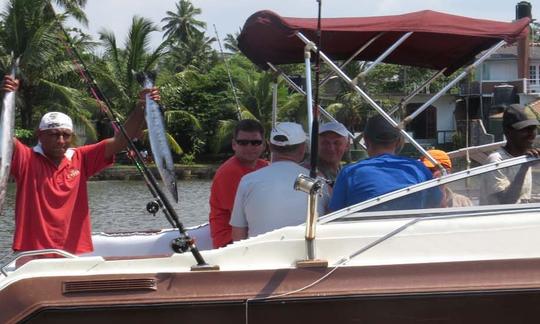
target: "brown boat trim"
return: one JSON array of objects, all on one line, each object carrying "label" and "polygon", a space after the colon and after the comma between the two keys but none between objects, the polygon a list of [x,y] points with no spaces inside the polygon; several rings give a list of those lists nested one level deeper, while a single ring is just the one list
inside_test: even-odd
[{"label": "brown boat trim", "polygon": [[[277,299],[267,299],[268,297],[287,293],[309,285],[328,273],[333,268],[307,268],[249,271],[220,271],[176,273],[77,276],[73,277],[46,277],[23,279],[7,287],[0,292],[0,323],[17,322],[43,309],[53,308],[134,306],[139,305],[162,305],[170,303],[184,303],[191,304],[244,302],[248,300],[257,303],[267,301],[289,301],[316,298],[330,298],[370,296],[443,294],[462,293],[481,294],[510,291],[540,290],[540,259],[498,260],[420,264],[342,267],[338,269],[325,279],[308,289]],[[101,289],[74,291],[63,293],[62,287],[73,282],[80,284],[86,282],[87,287],[98,286],[106,281],[113,282],[112,286]],[[136,282],[141,280],[155,281],[157,289],[143,289],[137,286],[130,287],[130,281]],[[121,282],[122,288],[114,286],[114,282]]]}]

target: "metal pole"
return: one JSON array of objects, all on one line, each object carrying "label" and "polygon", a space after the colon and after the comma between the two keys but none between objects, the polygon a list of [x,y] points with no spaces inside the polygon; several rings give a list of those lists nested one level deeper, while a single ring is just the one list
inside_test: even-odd
[{"label": "metal pole", "polygon": [[[267,62],[267,64],[270,68],[270,69],[279,74],[280,77],[282,77],[290,88],[304,96],[307,96],[306,92],[293,81],[282,71],[276,67],[271,63]],[[330,121],[337,122],[335,118],[320,105],[318,107],[319,112],[321,113],[323,117]],[[347,129],[349,139],[355,140],[355,135]],[[361,143],[358,144],[365,150],[367,148]]]},{"label": "metal pole", "polygon": [[[375,41],[382,36],[386,32],[382,32],[377,35],[371,39],[355,52],[349,59],[339,66],[341,70],[345,67],[355,58],[368,47]],[[320,83],[320,86],[322,86],[327,82],[331,79],[330,78],[334,75],[331,71]]]},{"label": "metal pole", "polygon": [[309,139],[308,141],[309,145],[308,146],[308,150],[310,150],[312,146],[312,133],[313,111],[313,99],[312,90],[311,59],[311,49],[316,46],[313,42],[308,42],[305,47],[304,53],[306,81],[307,110],[308,135]]},{"label": "metal pole", "polygon": [[278,95],[277,97],[278,91],[278,84],[276,80],[274,82],[273,81],[271,86],[272,90],[272,128],[274,128],[277,122],[277,112],[278,106],[277,108],[277,103]]},{"label": "metal pole", "polygon": [[408,38],[413,34],[413,32],[409,32],[404,35],[389,48],[374,61],[367,69],[362,72],[352,80],[354,84],[358,84],[358,79],[365,77],[368,73],[380,63],[398,47]]},{"label": "metal pole", "polygon": [[422,90],[443,74],[446,69],[447,68],[444,68],[436,73],[430,78],[427,80],[421,85],[414,90],[407,96],[401,99],[400,103],[393,107],[387,114],[392,115],[404,106]]},{"label": "metal pole", "polygon": [[501,41],[490,49],[480,58],[472,64],[467,67],[467,68],[435,95],[418,109],[402,121],[406,125],[438,99],[447,92],[453,87],[476,67],[493,54],[497,50],[501,47],[507,43],[505,41]]}]

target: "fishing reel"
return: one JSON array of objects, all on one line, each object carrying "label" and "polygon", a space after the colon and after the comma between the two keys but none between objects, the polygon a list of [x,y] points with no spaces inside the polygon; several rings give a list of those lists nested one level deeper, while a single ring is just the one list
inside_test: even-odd
[{"label": "fishing reel", "polygon": [[189,251],[190,249],[190,245],[193,244],[193,239],[188,236],[182,236],[177,238],[176,238],[171,241],[171,247],[175,253],[177,253],[181,254]]},{"label": "fishing reel", "polygon": [[153,200],[153,201],[148,202],[146,206],[146,210],[154,216],[155,216],[158,211],[159,211],[160,207],[160,205],[158,201],[157,200]]}]

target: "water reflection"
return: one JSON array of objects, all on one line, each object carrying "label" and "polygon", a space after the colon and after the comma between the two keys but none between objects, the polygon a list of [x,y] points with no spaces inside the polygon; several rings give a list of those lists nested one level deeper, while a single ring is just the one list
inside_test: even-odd
[{"label": "water reflection", "polygon": [[[166,228],[172,227],[165,218],[162,212],[158,212],[155,217],[146,211],[146,204],[153,199],[143,181],[95,181],[88,183],[89,201],[91,211],[93,231],[117,232]],[[211,180],[186,180],[179,182],[179,204],[172,202],[173,207],[185,226],[194,226],[207,221],[209,209],[208,202]],[[14,196],[15,186],[10,183],[6,204],[5,213],[0,219],[0,256],[10,250],[14,224]]]}]

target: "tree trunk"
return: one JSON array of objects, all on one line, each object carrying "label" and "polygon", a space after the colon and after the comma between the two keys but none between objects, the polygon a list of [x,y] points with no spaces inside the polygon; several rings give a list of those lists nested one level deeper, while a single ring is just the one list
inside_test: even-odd
[{"label": "tree trunk", "polygon": [[23,97],[22,102],[26,103],[25,104],[21,109],[21,127],[24,129],[33,129],[36,127],[33,123],[33,111],[32,96],[31,91],[23,89],[18,93]]}]

